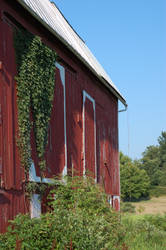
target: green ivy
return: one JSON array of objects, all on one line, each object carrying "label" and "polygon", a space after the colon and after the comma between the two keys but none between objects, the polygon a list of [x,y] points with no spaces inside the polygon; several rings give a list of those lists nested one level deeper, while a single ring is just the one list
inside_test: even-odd
[{"label": "green ivy", "polygon": [[47,189],[48,191],[48,186],[52,187],[51,186],[51,184],[47,185],[49,184],[44,183],[28,182],[27,181],[25,188],[25,193],[28,198],[31,199],[32,195],[33,194],[35,193],[40,194],[41,198],[45,193]]},{"label": "green ivy", "polygon": [[21,158],[21,162],[25,169],[25,173],[28,173],[31,165],[31,129],[34,129],[35,140],[40,169],[42,174],[46,167],[46,163],[44,158],[46,146],[48,141],[48,127],[50,119],[52,107],[53,98],[54,94],[55,78],[55,69],[56,53],[42,42],[40,37],[34,35],[23,29],[15,30],[14,41],[14,45],[16,53],[16,60],[17,64],[18,74],[16,78],[17,84],[17,89],[18,121],[19,128],[18,139],[18,143],[20,151]]}]

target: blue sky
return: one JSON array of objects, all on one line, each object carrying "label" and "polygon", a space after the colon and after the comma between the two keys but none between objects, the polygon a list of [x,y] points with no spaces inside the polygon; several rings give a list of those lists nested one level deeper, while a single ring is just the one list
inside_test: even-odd
[{"label": "blue sky", "polygon": [[124,96],[128,104],[128,111],[123,113],[119,113],[119,149],[124,153],[135,159],[141,157],[141,154],[147,146],[157,144],[157,140],[162,130],[166,130],[166,0],[141,0],[137,1],[129,0],[105,0],[101,1],[97,0],[86,0],[82,1],[70,0],[54,0],[56,4],[73,27],[85,41],[87,45],[102,65],[120,91]]}]

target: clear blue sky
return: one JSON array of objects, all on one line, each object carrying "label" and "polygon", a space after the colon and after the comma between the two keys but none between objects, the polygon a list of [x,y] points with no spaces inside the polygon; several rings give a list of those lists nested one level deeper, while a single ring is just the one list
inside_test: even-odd
[{"label": "clear blue sky", "polygon": [[70,0],[53,0],[73,27],[85,41],[88,46],[109,75],[112,80],[126,99],[129,107],[127,112],[119,114],[119,147],[122,152],[133,158],[140,158],[142,153],[147,146],[157,144],[157,140],[162,130],[166,130],[166,0],[102,0],[86,0],[82,1]]}]

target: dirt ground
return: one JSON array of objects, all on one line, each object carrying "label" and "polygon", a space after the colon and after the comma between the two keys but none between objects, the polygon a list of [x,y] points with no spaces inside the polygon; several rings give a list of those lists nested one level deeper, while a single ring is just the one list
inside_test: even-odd
[{"label": "dirt ground", "polygon": [[166,196],[162,196],[158,197],[154,197],[149,200],[146,201],[136,202],[131,203],[135,206],[136,214],[162,214],[166,213]]}]

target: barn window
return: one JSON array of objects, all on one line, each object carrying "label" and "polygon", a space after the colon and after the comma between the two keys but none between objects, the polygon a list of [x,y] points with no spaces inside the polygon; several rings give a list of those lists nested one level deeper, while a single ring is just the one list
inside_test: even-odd
[{"label": "barn window", "polygon": [[41,204],[40,195],[38,194],[33,194],[31,200],[30,204],[31,218],[39,218],[41,214]]}]

